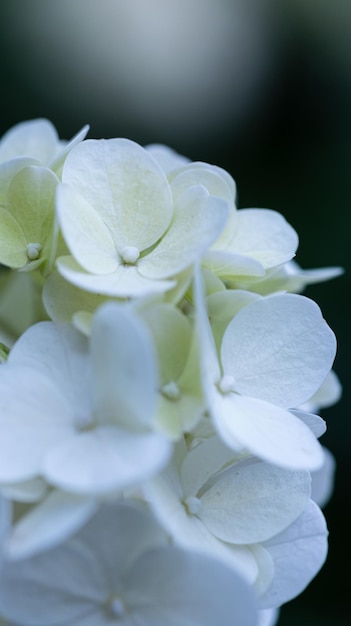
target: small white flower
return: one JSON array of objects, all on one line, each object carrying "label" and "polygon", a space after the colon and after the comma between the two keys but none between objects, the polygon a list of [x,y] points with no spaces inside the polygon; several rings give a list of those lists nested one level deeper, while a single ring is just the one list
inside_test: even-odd
[{"label": "small white flower", "polygon": [[[267,461],[287,468],[315,470],[323,465],[323,450],[310,429],[298,418],[289,411],[301,404],[313,395],[325,379],[332,366],[336,349],[335,336],[322,317],[319,307],[311,300],[303,296],[292,294],[275,295],[257,299],[241,308],[226,328],[220,347],[220,366],[201,288],[200,276],[197,272],[195,287],[199,331],[202,335],[203,357],[201,361],[202,365],[204,390],[214,425],[224,442],[235,450],[247,449],[253,454]],[[221,387],[221,380],[229,375],[232,380],[232,386],[224,391]]]},{"label": "small white flower", "polygon": [[131,311],[110,303],[100,309],[95,316],[90,342],[70,326],[44,322],[32,327],[17,342],[1,372],[0,413],[0,479],[2,483],[14,483],[40,476],[50,483],[64,490],[83,495],[95,495],[124,488],[135,484],[156,472],[166,463],[170,452],[170,445],[166,438],[153,431],[153,422],[157,396],[157,378],[156,363],[151,339],[144,325]]},{"label": "small white flower", "polygon": [[62,180],[63,184],[58,186],[57,211],[64,238],[72,256],[58,258],[57,267],[64,278],[81,289],[116,297],[139,296],[155,292],[163,292],[175,286],[175,276],[193,264],[203,253],[218,235],[224,226],[227,215],[227,204],[221,199],[210,196],[202,185],[189,186],[181,195],[173,199],[169,183],[159,165],[147,151],[137,144],[126,139],[90,140],[83,142],[72,150],[65,161]]},{"label": "small white flower", "polygon": [[168,545],[167,537],[147,511],[129,504],[103,507],[78,534],[59,547],[26,560],[6,563],[0,577],[0,614],[21,626],[57,626],[103,626],[114,623],[126,626],[141,624],[148,626],[177,626],[190,623],[194,626],[212,626],[216,623],[226,626],[256,626],[258,618],[256,600],[247,583],[233,570],[214,558]]},{"label": "small white flower", "polygon": [[188,451],[182,441],[178,443],[172,461],[165,471],[148,482],[143,488],[143,493],[164,527],[179,545],[202,550],[223,559],[239,570],[252,585],[259,575],[260,579],[267,577],[270,583],[270,561],[260,563],[262,557],[259,544],[275,536],[291,524],[304,510],[309,500],[310,492],[310,477],[308,472],[294,472],[275,467],[251,457],[235,458],[232,451],[221,443],[218,437],[212,437]]},{"label": "small white flower", "polygon": [[53,171],[56,175],[60,176],[62,165],[66,156],[72,147],[84,139],[90,127],[85,126],[68,142],[59,139],[56,129],[48,119],[35,119],[20,123],[9,129],[0,140],[0,204],[5,200],[8,187],[14,176],[25,167],[34,166],[43,166]]}]

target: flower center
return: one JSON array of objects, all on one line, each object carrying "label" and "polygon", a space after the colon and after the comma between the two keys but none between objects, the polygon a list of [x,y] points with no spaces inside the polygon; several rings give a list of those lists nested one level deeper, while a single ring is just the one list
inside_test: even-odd
[{"label": "flower center", "polygon": [[83,413],[76,416],[74,422],[75,426],[78,431],[87,431],[92,430],[95,426],[96,424],[94,418],[92,414],[85,414]]},{"label": "flower center", "polygon": [[189,515],[197,515],[200,511],[202,506],[201,501],[200,499],[194,496],[188,496],[183,502],[184,505],[186,510]]},{"label": "flower center", "polygon": [[110,601],[109,606],[110,612],[115,619],[119,619],[124,616],[125,610],[125,605],[123,601],[120,597],[116,596]]},{"label": "flower center", "polygon": [[121,254],[122,259],[125,264],[131,265],[135,264],[138,259],[140,255],[140,252],[137,247],[131,246],[125,246],[122,251]]},{"label": "flower center", "polygon": [[176,382],[175,381],[171,381],[165,385],[161,388],[161,392],[167,399],[172,401],[176,401],[180,398],[181,394],[180,390]]},{"label": "flower center", "polygon": [[217,385],[219,390],[222,394],[227,394],[227,393],[235,391],[235,386],[236,382],[234,377],[230,375],[224,375]]},{"label": "flower center", "polygon": [[31,261],[35,260],[39,258],[41,253],[42,247],[40,243],[28,243],[26,250],[26,253],[29,261]]}]

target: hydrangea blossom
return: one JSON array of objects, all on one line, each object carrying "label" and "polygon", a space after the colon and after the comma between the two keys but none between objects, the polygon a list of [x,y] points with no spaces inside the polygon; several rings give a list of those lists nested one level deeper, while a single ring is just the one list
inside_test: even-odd
[{"label": "hydrangea blossom", "polygon": [[74,626],[101,626],[116,622],[124,626],[138,623],[152,626],[188,624],[211,626],[217,621],[224,626],[256,626],[258,613],[253,592],[235,571],[227,567],[221,562],[196,552],[184,551],[170,545],[165,534],[147,512],[130,504],[124,504],[111,508],[105,507],[74,537],[61,546],[30,559],[4,565],[0,582],[0,614],[19,625],[28,625],[28,615],[32,626]]},{"label": "hydrangea blossom", "polygon": [[222,230],[227,214],[226,204],[221,198],[210,196],[204,186],[191,184],[179,194],[173,195],[168,181],[157,163],[147,151],[134,142],[123,139],[89,140],[80,144],[67,157],[57,195],[57,211],[63,235],[73,256],[58,258],[58,270],[66,279],[82,289],[119,297],[138,296],[167,290],[175,285],[175,277],[199,258]]},{"label": "hydrangea blossom", "polygon": [[317,412],[339,400],[342,388],[333,367],[336,341],[317,304],[300,293],[308,284],[337,277],[341,268],[301,269],[294,259],[298,244],[298,234],[277,210],[237,208],[235,180],[222,167],[189,159],[158,143],[143,147],[128,139],[89,140],[86,126],[69,142],[62,142],[49,120],[34,120],[16,125],[0,141],[0,623],[10,626],[97,626],[114,623],[149,626],[227,626],[275,626],[282,606],[302,592],[323,565],[328,549],[328,531],[321,508],[332,495],[335,459],[319,442],[327,426]]}]

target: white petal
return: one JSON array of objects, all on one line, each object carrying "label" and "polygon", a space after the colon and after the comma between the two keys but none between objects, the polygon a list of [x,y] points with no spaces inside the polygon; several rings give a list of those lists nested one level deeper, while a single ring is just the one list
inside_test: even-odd
[{"label": "white petal", "polygon": [[289,260],[295,255],[298,244],[298,237],[295,231],[280,213],[266,209],[242,209],[237,212],[237,229],[234,237],[230,245],[226,250],[249,256],[262,263],[265,269],[277,266]]},{"label": "white petal", "polygon": [[70,407],[68,401],[48,378],[38,372],[33,373],[29,368],[12,367],[5,364],[2,368],[0,384],[0,480],[6,483],[26,481],[40,474],[44,454],[56,442],[65,440],[70,437],[72,429],[70,422]]},{"label": "white petal", "polygon": [[135,622],[139,625],[166,626],[212,626],[217,623],[223,626],[256,626],[257,614],[255,598],[250,588],[238,574],[214,558],[189,551],[182,551],[173,547],[166,547],[155,549],[142,555],[126,578],[127,591],[126,600],[132,607],[135,602]]},{"label": "white petal", "polygon": [[57,324],[50,322],[41,322],[29,328],[19,339],[12,348],[8,361],[10,365],[31,368],[34,377],[38,371],[53,382],[65,398],[70,407],[67,417],[72,416],[76,410],[82,413],[87,412],[91,405],[91,365],[88,355],[88,340],[68,324]]},{"label": "white petal", "polygon": [[201,504],[199,516],[213,534],[224,541],[240,544],[256,543],[264,541],[280,532],[295,520],[303,510],[310,496],[310,477],[308,472],[287,471],[258,461],[247,461],[241,463],[237,463],[213,478],[210,487],[205,489],[200,498]]},{"label": "white petal", "polygon": [[224,396],[216,392],[211,396],[211,412],[213,421],[218,433],[226,444],[236,450],[238,442],[253,454],[266,461],[288,469],[314,470],[322,466],[324,460],[324,456],[322,448],[310,429],[299,419],[286,410],[263,401],[231,393]]},{"label": "white petal", "polygon": [[326,431],[326,423],[320,416],[310,413],[304,411],[292,410],[291,413],[303,421],[312,431],[316,438],[320,438]]},{"label": "white petal", "polygon": [[59,491],[54,490],[39,504],[17,522],[14,526],[9,540],[7,544],[7,557],[12,560],[27,558],[35,554],[49,549],[61,543],[78,530],[96,511],[98,504],[96,500],[82,497]]},{"label": "white petal", "polygon": [[60,184],[57,189],[57,212],[65,241],[67,245],[77,262],[88,272],[95,274],[108,274],[116,270],[119,260],[115,244],[109,230],[94,207],[89,204],[84,197],[68,186]]},{"label": "white petal", "polygon": [[221,354],[224,372],[235,377],[236,389],[239,393],[262,399],[284,407],[294,408],[310,398],[320,386],[331,369],[335,355],[336,343],[334,334],[323,319],[318,304],[303,296],[292,294],[282,294],[260,299],[241,309],[228,326],[223,338]]},{"label": "white petal", "polygon": [[74,147],[67,157],[64,165],[62,180],[81,194],[98,213],[113,234],[113,240],[120,251],[126,246],[134,246],[140,250],[144,250],[155,243],[164,233],[170,222],[173,210],[170,188],[166,178],[158,164],[148,152],[133,141],[118,138],[106,140],[87,140]]},{"label": "white petal", "polygon": [[[28,623],[28,615],[32,625],[45,626],[63,624],[85,624],[85,617],[90,625],[110,622],[104,610],[112,594],[123,585],[121,579],[143,551],[151,547],[163,545],[168,541],[165,535],[148,512],[133,505],[117,504],[102,507],[96,515],[72,538],[63,545],[25,560],[7,563],[2,575],[0,594],[0,613],[19,623]],[[62,498],[67,499],[67,495],[62,494]],[[91,621],[93,615],[95,620]]]},{"label": "white petal", "polygon": [[275,573],[272,585],[260,599],[260,608],[266,608],[277,607],[294,598],[302,592],[316,575],[324,563],[327,553],[327,531],[324,517],[316,504],[311,501],[302,514],[291,526],[280,534],[264,544],[266,548],[270,553],[274,561]]},{"label": "white petal", "polygon": [[227,216],[227,209],[226,202],[218,198],[208,196],[201,186],[191,188],[180,196],[175,207],[174,217],[168,230],[159,243],[149,254],[139,260],[139,271],[144,275],[151,278],[165,278],[181,271],[195,262],[211,244],[223,229]]},{"label": "white petal", "polygon": [[230,290],[218,291],[207,297],[208,314],[210,321],[213,334],[216,341],[217,349],[220,350],[223,336],[226,328],[233,318],[242,308],[262,297],[257,294],[243,290],[236,289],[234,290]]},{"label": "white petal", "polygon": [[213,384],[218,382],[220,378],[220,367],[218,362],[217,351],[208,316],[204,288],[203,277],[199,266],[196,266],[194,272],[194,300],[196,315],[195,331],[198,337],[199,346],[201,346],[201,351],[200,364],[203,383],[204,392],[207,396],[208,391],[212,388]]},{"label": "white petal", "polygon": [[43,164],[47,164],[55,153],[58,142],[58,138],[56,130],[50,121],[45,119],[36,119],[19,123],[7,131],[3,136],[0,143],[0,161],[2,162],[18,156],[24,156],[36,158]]},{"label": "white petal", "polygon": [[261,544],[253,544],[249,546],[256,560],[258,565],[258,574],[254,583],[254,588],[257,594],[257,595],[261,595],[267,590],[271,583],[273,579],[274,573],[274,567],[272,558],[268,550],[264,548]]},{"label": "white petal", "polygon": [[279,616],[279,609],[262,609],[264,610],[259,610],[258,614],[259,616],[258,626],[276,626],[278,622]]},{"label": "white petal", "polygon": [[145,146],[145,148],[159,164],[163,171],[167,174],[185,165],[191,161],[184,156],[179,154],[172,149],[165,145],[161,144],[150,144]]},{"label": "white petal", "polygon": [[222,441],[217,437],[211,437],[188,452],[181,466],[181,477],[185,496],[197,495],[197,493],[213,475],[224,467],[228,463],[234,459],[234,453],[230,448],[224,445]]},{"label": "white petal", "polygon": [[1,573],[0,600],[0,607],[1,615],[11,623],[22,624],[30,624],[34,626],[60,626],[64,624],[71,624],[88,613],[99,612],[96,608],[106,600],[106,591],[100,565],[96,560],[95,555],[82,543],[75,542],[71,547],[61,546],[48,552],[36,555],[31,558],[13,562],[7,562]]},{"label": "white petal", "polygon": [[232,185],[229,185],[226,178],[220,175],[219,169],[205,163],[192,163],[183,168],[172,180],[171,185],[172,192],[175,198],[179,196],[190,187],[197,185],[203,185],[207,190],[211,196],[216,196],[226,200],[229,206],[234,206],[234,197]]},{"label": "white petal", "polygon": [[84,125],[82,129],[75,134],[72,139],[66,142],[62,142],[57,152],[52,160],[49,164],[50,169],[51,169],[57,173],[59,173],[62,168],[62,166],[67,155],[74,146],[84,140],[89,130],[89,125]]},{"label": "white petal", "polygon": [[261,263],[255,259],[244,255],[224,250],[210,250],[204,253],[203,262],[204,267],[215,273],[223,279],[234,279],[237,277],[264,277],[265,271]]},{"label": "white petal", "polygon": [[110,274],[102,275],[88,274],[71,256],[60,257],[57,261],[57,268],[61,275],[72,284],[83,290],[112,297],[131,297],[148,295],[154,293],[163,293],[175,285],[175,280],[153,280],[143,276],[139,273],[137,267],[129,265],[121,265],[117,267],[116,271]]},{"label": "white petal", "polygon": [[338,377],[335,372],[331,370],[322,384],[315,394],[305,403],[301,406],[299,408],[309,411],[318,411],[323,408],[327,408],[338,402],[342,395],[342,386]]},{"label": "white petal", "polygon": [[139,434],[111,427],[99,427],[90,431],[77,433],[61,445],[59,444],[53,449],[49,450],[46,456],[43,469],[44,474],[47,480],[62,489],[79,494],[93,495],[104,494],[136,485],[147,479],[162,469],[168,461],[171,451],[169,442],[162,436],[151,433]]},{"label": "white petal", "polygon": [[324,464],[320,469],[311,473],[312,481],[312,489],[311,498],[317,503],[319,507],[324,507],[328,502],[333,492],[334,484],[334,478],[336,467],[336,462],[334,456],[328,449],[324,448]]},{"label": "white petal", "polygon": [[94,403],[99,423],[114,424],[130,430],[141,429],[151,423],[156,406],[157,397],[158,377],[156,356],[151,334],[146,325],[133,312],[129,307],[112,303],[107,303],[98,310],[93,319],[91,341],[91,352],[93,363],[93,375]]},{"label": "white petal", "polygon": [[201,553],[210,554],[223,561],[239,572],[251,583],[256,579],[258,570],[256,561],[247,546],[237,546],[226,544],[218,540],[197,516],[189,515],[184,504],[184,498],[179,484],[175,485],[161,474],[142,486],[144,495],[162,526],[171,537],[175,544],[187,549],[200,551]]}]

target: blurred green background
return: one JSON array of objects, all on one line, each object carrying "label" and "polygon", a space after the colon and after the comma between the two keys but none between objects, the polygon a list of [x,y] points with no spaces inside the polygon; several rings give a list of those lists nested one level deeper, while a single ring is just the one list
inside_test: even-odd
[{"label": "blurred green background", "polygon": [[77,0],[2,0],[0,7],[0,52],[1,58],[0,135],[17,122],[43,116],[53,121],[61,137],[67,139],[86,123],[90,124],[89,138],[126,136],[142,144],[161,142],[194,160],[210,161],[227,169],[237,181],[240,207],[265,207],[281,211],[301,236],[297,260],[304,268],[336,265],[345,268],[344,275],[332,281],[309,288],[305,293],[317,301],[340,343],[335,368],[345,390],[341,402],[322,413],[329,427],[322,441],[337,459],[336,492],[325,510],[330,533],[330,551],[326,565],[304,593],[283,608],[278,626],[345,626],[351,623],[349,601],[351,549],[348,535],[351,524],[348,481],[351,469],[349,408],[351,404],[349,376],[350,329],[351,201],[351,1],[347,0]]}]

